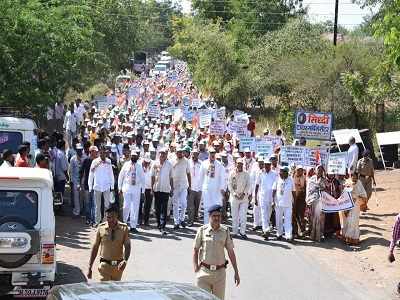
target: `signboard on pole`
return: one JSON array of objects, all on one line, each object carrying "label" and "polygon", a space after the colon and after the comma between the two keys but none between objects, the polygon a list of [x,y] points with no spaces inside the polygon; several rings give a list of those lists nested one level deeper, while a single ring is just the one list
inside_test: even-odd
[{"label": "signboard on pole", "polygon": [[296,116],[294,130],[294,137],[299,138],[303,137],[307,139],[320,140],[330,140],[333,123],[333,113],[313,112],[297,111]]},{"label": "signboard on pole", "polygon": [[224,135],[225,131],[225,122],[222,120],[215,120],[210,123],[210,125],[209,130],[211,135]]},{"label": "signboard on pole", "polygon": [[243,137],[245,138],[240,138],[240,145],[239,149],[240,151],[244,151],[247,148],[249,148],[252,152],[255,151],[255,146],[256,146],[255,142],[255,138],[253,137]]},{"label": "signboard on pole", "polygon": [[327,173],[330,174],[346,175],[346,170],[347,152],[339,152],[337,153],[331,153],[329,157],[327,168]]}]

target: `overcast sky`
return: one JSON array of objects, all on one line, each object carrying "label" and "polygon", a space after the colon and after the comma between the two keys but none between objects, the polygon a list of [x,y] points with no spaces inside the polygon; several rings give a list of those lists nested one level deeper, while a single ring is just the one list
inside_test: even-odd
[{"label": "overcast sky", "polygon": [[[363,17],[370,14],[370,10],[366,9],[362,10],[358,5],[352,3],[351,0],[339,0],[339,16],[338,23],[342,25],[347,28],[351,29],[358,25],[362,23]],[[334,20],[335,0],[303,0],[303,5],[309,8],[309,17],[311,21],[317,22],[327,20]],[[190,0],[176,0],[182,4],[184,12],[190,12]]]}]

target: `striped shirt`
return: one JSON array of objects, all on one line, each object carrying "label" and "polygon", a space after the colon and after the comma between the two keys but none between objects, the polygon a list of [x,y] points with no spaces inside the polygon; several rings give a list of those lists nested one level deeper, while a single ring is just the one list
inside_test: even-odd
[{"label": "striped shirt", "polygon": [[390,253],[393,253],[394,249],[395,246],[398,240],[400,240],[400,214],[398,214],[396,218],[396,220],[393,228],[392,239],[390,245]]}]

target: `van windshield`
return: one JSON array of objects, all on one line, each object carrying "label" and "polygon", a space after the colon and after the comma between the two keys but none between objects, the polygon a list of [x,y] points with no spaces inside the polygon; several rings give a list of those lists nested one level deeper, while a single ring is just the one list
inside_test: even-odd
[{"label": "van windshield", "polygon": [[37,223],[38,217],[38,197],[37,193],[33,191],[23,190],[0,190],[0,218],[8,216],[18,217],[24,220],[33,226]]},{"label": "van windshield", "polygon": [[13,153],[17,153],[18,151],[18,147],[22,144],[23,140],[23,137],[21,132],[0,131],[0,152],[2,153],[4,149],[8,149],[12,151]]}]

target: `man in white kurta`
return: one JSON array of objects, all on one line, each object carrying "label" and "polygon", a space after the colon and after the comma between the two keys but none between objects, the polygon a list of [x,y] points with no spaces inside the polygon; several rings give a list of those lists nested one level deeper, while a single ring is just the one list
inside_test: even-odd
[{"label": "man in white kurta", "polygon": [[129,216],[130,219],[130,230],[135,233],[137,232],[136,225],[137,227],[138,219],[140,202],[141,190],[144,185],[145,181],[144,172],[141,163],[138,162],[139,153],[136,149],[131,152],[131,161],[127,161],[123,166],[119,174],[118,181],[118,189],[120,194],[123,194],[124,201],[123,208],[123,220],[126,224]]},{"label": "man in white kurta", "polygon": [[222,206],[222,197],[225,191],[224,190],[225,183],[224,178],[225,174],[225,170],[223,166],[220,162],[216,160],[216,153],[215,149],[211,147],[209,150],[209,158],[203,161],[202,165],[200,169],[200,176],[202,184],[202,191],[204,214],[204,224],[208,224],[208,216],[207,212],[209,207],[217,204]]},{"label": "man in white kurta", "polygon": [[277,179],[277,173],[271,170],[271,161],[267,158],[264,162],[264,169],[258,175],[256,179],[255,188],[255,198],[261,211],[261,220],[263,235],[268,240],[268,233],[270,230],[270,220],[272,211],[273,195],[273,187]]},{"label": "man in white kurta", "polygon": [[292,238],[292,210],[293,202],[295,195],[295,186],[293,180],[289,175],[289,168],[285,166],[286,167],[281,168],[279,177],[274,184],[273,189],[273,197],[275,200],[275,213],[276,217],[277,239],[280,240],[283,234],[283,228],[285,233],[285,239],[291,242]]},{"label": "man in white kurta", "polygon": [[[248,196],[251,192],[250,176],[249,176],[248,172],[244,171],[244,162],[241,158],[236,161],[236,166],[235,170],[231,172],[229,177],[228,184],[230,192],[230,197],[232,216],[232,228],[233,234],[237,235],[239,233],[242,238],[247,239],[246,232],[245,234],[246,227],[248,204]],[[238,231],[240,226],[240,232]]]},{"label": "man in white kurta", "polygon": [[349,140],[349,144],[350,146],[347,152],[347,162],[348,172],[350,175],[356,172],[356,168],[359,156],[359,149],[356,143],[356,141],[354,137],[351,137]]},{"label": "man in white kurta", "polygon": [[263,171],[264,167],[264,161],[262,157],[259,157],[257,160],[258,163],[253,165],[252,169],[249,171],[251,186],[251,198],[253,206],[253,231],[256,231],[262,228],[261,214],[261,210],[260,205],[258,199],[255,198],[255,194],[256,180],[259,174]]},{"label": "man in white kurta", "polygon": [[188,159],[185,158],[183,154],[183,149],[180,145],[176,152],[176,159],[172,163],[173,167],[172,172],[172,176],[174,184],[174,187],[172,199],[173,203],[173,207],[174,229],[179,229],[179,226],[186,227],[185,221],[185,215],[187,206],[187,202],[188,188],[191,188],[191,179],[189,163]]}]

